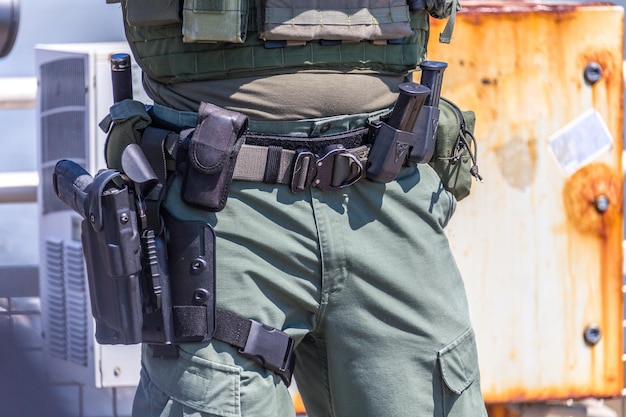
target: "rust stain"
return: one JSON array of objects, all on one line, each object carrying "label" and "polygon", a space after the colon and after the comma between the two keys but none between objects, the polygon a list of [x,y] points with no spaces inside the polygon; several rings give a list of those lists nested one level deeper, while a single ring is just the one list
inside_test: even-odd
[{"label": "rust stain", "polygon": [[510,17],[514,17],[519,14],[536,13],[567,14],[575,12],[583,7],[587,8],[591,6],[611,6],[615,5],[608,2],[563,3],[559,4],[544,3],[533,1],[495,1],[473,0],[466,0],[461,2],[463,8],[462,12],[475,18],[474,23],[479,23],[482,14],[501,14]]},{"label": "rust stain", "polygon": [[619,226],[615,224],[621,219],[622,204],[621,179],[618,173],[605,164],[601,163],[592,163],[582,168],[568,178],[564,186],[564,203],[568,221],[580,232],[584,234],[592,233],[603,237],[608,236],[610,228]]},{"label": "rust stain", "polygon": [[[453,39],[451,45],[439,45],[434,35],[429,47],[429,58],[446,61],[450,64],[445,76],[445,95],[465,107],[475,110],[478,121],[476,135],[494,178],[499,174],[509,187],[529,190],[528,194],[557,205],[542,213],[531,211],[529,217],[545,220],[556,209],[557,246],[554,257],[537,266],[554,268],[558,262],[564,261],[572,265],[553,279],[568,279],[566,295],[580,296],[576,305],[569,299],[563,314],[574,311],[578,317],[559,342],[564,349],[577,348],[563,355],[554,372],[564,371],[557,384],[549,378],[527,376],[513,365],[504,379],[499,364],[515,362],[526,364],[534,353],[544,359],[544,352],[528,352],[502,346],[493,362],[485,363],[484,395],[491,417],[513,416],[504,404],[620,395],[623,386],[622,339],[622,221],[623,217],[621,159],[622,142],[616,140],[609,156],[603,156],[564,180],[548,171],[549,178],[542,178],[545,166],[542,157],[546,136],[589,107],[594,107],[602,114],[613,137],[621,136],[623,111],[622,44],[623,17],[612,2],[558,4],[517,1],[484,1],[460,0],[463,8],[458,15]],[[583,347],[582,330],[591,321],[603,329],[600,343]],[[585,71],[589,63],[596,63],[602,71],[599,81],[585,83]],[[446,20],[432,19],[431,31],[435,34],[443,30]],[[481,277],[480,282],[483,286],[500,277]],[[582,271],[577,262],[587,254]],[[497,382],[490,384],[492,374]],[[547,186],[557,188],[545,192]],[[520,193],[508,193],[515,198]]]},{"label": "rust stain", "polygon": [[520,414],[512,410],[507,406],[503,404],[496,404],[492,405],[487,405],[487,412],[489,417],[519,417]]},{"label": "rust stain", "polygon": [[600,65],[602,73],[600,80],[606,82],[615,81],[620,83],[622,82],[621,75],[621,65],[619,68],[619,77],[614,76],[616,71],[615,64],[617,62],[621,63],[620,58],[610,51],[599,49],[588,49],[579,58],[579,66],[583,68],[590,63],[594,62]]}]

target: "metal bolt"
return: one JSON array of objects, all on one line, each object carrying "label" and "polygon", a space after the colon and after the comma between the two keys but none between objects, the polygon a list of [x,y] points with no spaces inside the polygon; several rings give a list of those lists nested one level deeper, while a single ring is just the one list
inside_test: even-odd
[{"label": "metal bolt", "polygon": [[115,367],[113,371],[114,376],[116,376],[116,377],[120,375],[122,371],[120,367]]},{"label": "metal bolt", "polygon": [[192,261],[191,266],[192,271],[197,273],[198,272],[199,272],[206,267],[206,262],[204,259],[200,258],[197,258]]},{"label": "metal bolt", "polygon": [[602,76],[602,67],[596,62],[591,62],[587,64],[584,70],[584,79],[590,84],[594,84],[600,80]]},{"label": "metal bolt", "polygon": [[600,341],[602,334],[600,327],[596,324],[589,324],[585,329],[583,335],[584,339],[587,344],[592,346],[596,344]]},{"label": "metal bolt", "polygon": [[600,195],[596,197],[595,202],[595,207],[598,212],[602,214],[608,210],[610,203],[609,199],[604,195]]},{"label": "metal bolt", "polygon": [[122,224],[126,224],[129,220],[129,217],[127,213],[122,213],[120,217],[120,221]]},{"label": "metal bolt", "polygon": [[194,302],[199,303],[203,303],[208,297],[208,293],[206,290],[202,289],[197,289],[193,294],[193,298]]}]

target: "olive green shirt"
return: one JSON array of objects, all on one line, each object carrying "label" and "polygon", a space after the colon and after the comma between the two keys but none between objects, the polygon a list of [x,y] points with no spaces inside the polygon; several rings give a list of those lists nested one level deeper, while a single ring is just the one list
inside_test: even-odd
[{"label": "olive green shirt", "polygon": [[228,109],[241,112],[256,120],[299,120],[349,114],[373,112],[391,106],[396,98],[399,84],[406,80],[404,76],[376,75],[364,72],[339,72],[312,70],[295,73],[216,80],[163,84],[146,77],[144,81],[145,90],[158,103],[181,110],[196,111],[200,102],[209,102]]}]

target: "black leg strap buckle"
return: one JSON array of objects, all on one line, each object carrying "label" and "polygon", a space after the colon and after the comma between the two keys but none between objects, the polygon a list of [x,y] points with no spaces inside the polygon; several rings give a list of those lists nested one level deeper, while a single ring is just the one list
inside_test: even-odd
[{"label": "black leg strap buckle", "polygon": [[364,176],[364,170],[363,165],[357,156],[348,151],[343,145],[335,144],[327,147],[319,154],[315,154],[308,150],[304,149],[297,150],[292,173],[291,186],[291,191],[295,193],[301,192],[311,187],[317,187],[325,191],[332,191],[352,185]]},{"label": "black leg strap buckle", "polygon": [[268,369],[278,374],[288,386],[290,384],[295,364],[295,355],[293,354],[294,344],[293,340],[285,333],[272,327],[265,325],[250,319],[251,324],[250,331],[244,347],[239,351],[242,355],[249,358]]}]

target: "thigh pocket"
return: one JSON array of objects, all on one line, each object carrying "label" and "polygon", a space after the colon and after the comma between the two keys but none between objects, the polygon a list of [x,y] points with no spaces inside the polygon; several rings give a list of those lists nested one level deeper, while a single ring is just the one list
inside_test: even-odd
[{"label": "thigh pocket", "polygon": [[484,405],[480,391],[478,357],[473,329],[469,327],[461,336],[438,352],[439,364],[443,381],[442,388],[442,406],[446,415],[473,416],[483,415]]},{"label": "thigh pocket", "polygon": [[234,366],[217,363],[188,353],[179,348],[179,356],[178,360],[162,359],[151,359],[147,361],[146,366],[153,383],[166,395],[183,406],[183,410],[189,408],[200,412],[212,417],[232,417],[241,415],[240,382],[241,368]]}]

